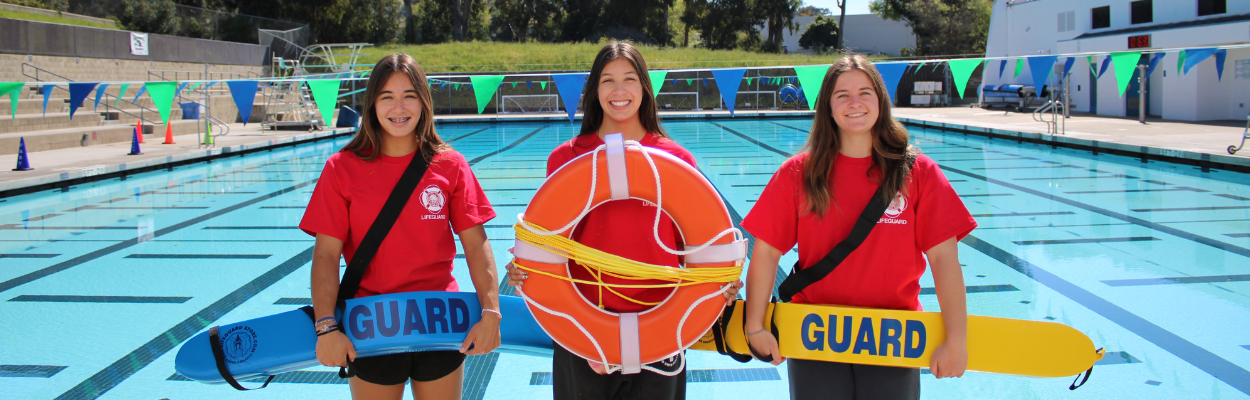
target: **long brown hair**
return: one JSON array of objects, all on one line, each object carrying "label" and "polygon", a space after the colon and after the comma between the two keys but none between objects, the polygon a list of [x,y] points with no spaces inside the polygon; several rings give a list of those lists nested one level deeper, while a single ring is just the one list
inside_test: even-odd
[{"label": "long brown hair", "polygon": [[804,150],[810,152],[803,168],[803,189],[808,201],[807,209],[822,218],[832,202],[832,190],[829,186],[829,177],[832,172],[835,158],[842,144],[839,128],[833,118],[831,107],[831,98],[838,78],[844,73],[855,70],[864,72],[872,82],[878,99],[879,115],[872,129],[872,159],[875,167],[869,170],[870,179],[878,180],[884,188],[882,201],[890,202],[897,193],[904,189],[910,168],[904,158],[917,150],[908,145],[909,135],[904,126],[892,117],[890,98],[882,77],[873,64],[861,55],[851,54],[843,57],[833,64],[826,73],[815,108],[814,121]]},{"label": "long brown hair", "polygon": [[382,58],[375,66],[366,87],[366,103],[361,116],[362,122],[359,130],[351,141],[339,151],[351,151],[365,161],[372,161],[381,154],[382,136],[386,134],[376,114],[375,107],[380,94],[391,75],[397,72],[406,75],[415,89],[422,104],[421,116],[415,129],[414,139],[420,144],[418,150],[426,160],[432,160],[434,154],[451,149],[437,134],[434,125],[434,116],[432,108],[432,97],[425,73],[419,64],[412,56],[405,54],[392,54]]},{"label": "long brown hair", "polygon": [[668,138],[667,134],[660,125],[659,121],[657,104],[653,94],[651,81],[645,60],[638,50],[628,42],[612,41],[601,48],[594,61],[586,84],[581,106],[584,114],[579,136],[596,133],[602,123],[604,113],[598,97],[599,78],[607,63],[623,58],[630,61],[637,74],[642,87],[643,97],[638,110],[638,116],[643,127],[646,131],[661,137]]}]

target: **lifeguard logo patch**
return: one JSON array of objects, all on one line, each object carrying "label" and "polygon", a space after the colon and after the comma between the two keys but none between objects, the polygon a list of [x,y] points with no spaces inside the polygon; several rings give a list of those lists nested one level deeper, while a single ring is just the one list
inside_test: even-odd
[{"label": "lifeguard logo patch", "polygon": [[441,189],[436,185],[430,185],[423,190],[420,196],[421,204],[432,214],[437,214],[445,208],[446,199]]},{"label": "lifeguard logo patch", "polygon": [[221,336],[221,342],[225,361],[232,364],[238,364],[247,361],[255,352],[257,345],[256,334],[252,328],[244,325],[239,325],[231,329]]},{"label": "lifeguard logo patch", "polygon": [[897,219],[906,209],[908,205],[906,198],[900,193],[894,199],[885,211],[883,217],[877,222],[879,223],[904,225],[908,223],[905,219]]}]

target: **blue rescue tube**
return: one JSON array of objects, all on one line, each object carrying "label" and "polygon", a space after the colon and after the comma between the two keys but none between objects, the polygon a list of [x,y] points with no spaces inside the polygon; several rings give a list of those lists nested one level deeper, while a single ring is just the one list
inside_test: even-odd
[{"label": "blue rescue tube", "polygon": [[[480,320],[481,309],[475,292],[410,292],[351,299],[346,302],[347,318],[340,318],[360,357],[417,351],[458,350],[471,326]],[[219,327],[219,332],[227,368],[236,380],[272,375],[320,365],[315,358],[316,337],[310,318],[300,309]],[[499,352],[549,357],[552,353],[552,340],[537,323],[521,298],[501,295],[501,346],[495,351]],[[179,374],[202,383],[220,384],[225,382],[218,371],[209,344],[208,334],[206,330],[191,338],[179,350],[175,360],[175,368]]]}]

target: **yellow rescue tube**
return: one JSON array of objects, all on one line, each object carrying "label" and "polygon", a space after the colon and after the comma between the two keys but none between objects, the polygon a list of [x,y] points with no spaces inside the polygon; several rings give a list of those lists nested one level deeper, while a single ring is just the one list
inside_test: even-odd
[{"label": "yellow rescue tube", "polygon": [[[875,309],[838,306],[780,303],[770,305],[765,319],[772,319],[782,355],[787,358],[902,367],[929,368],[931,355],[946,338],[941,313]],[[1088,370],[1103,357],[1102,349],[1096,350],[1088,336],[1069,326],[1056,323],[968,315],[968,370],[985,372],[1042,377],[1061,377],[1077,375]],[[734,308],[731,319],[724,326],[724,342],[733,353],[750,354],[742,327],[742,316],[746,304],[740,300]],[[709,332],[690,349],[717,351],[713,332]],[[712,329],[721,329],[719,324]]]}]

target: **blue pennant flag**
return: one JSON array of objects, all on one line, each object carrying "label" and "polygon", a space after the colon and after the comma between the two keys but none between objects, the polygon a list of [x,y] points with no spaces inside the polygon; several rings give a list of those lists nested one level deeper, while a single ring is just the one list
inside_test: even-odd
[{"label": "blue pennant flag", "polygon": [[98,83],[84,83],[73,82],[69,83],[70,95],[70,120],[72,120],[77,108],[79,108],[88,95],[94,90]]},{"label": "blue pennant flag", "polygon": [[891,99],[892,104],[896,94],[896,88],[903,75],[909,66],[909,63],[879,63],[875,65],[882,77]]},{"label": "blue pennant flag", "polygon": [[239,112],[239,116],[245,126],[249,120],[258,88],[258,82],[253,80],[241,80],[237,81],[227,81],[228,88]]},{"label": "blue pennant flag", "polygon": [[[742,79],[747,69],[714,69],[710,71],[715,79],[716,85],[720,92],[721,96],[732,116],[735,110],[735,105],[737,96]],[[704,78],[705,83],[706,85],[706,78]]]},{"label": "blue pennant flag", "polygon": [[42,86],[43,104],[43,116],[46,117],[46,112],[51,93],[55,86],[56,85],[46,84]]},{"label": "blue pennant flag", "polygon": [[1222,81],[1222,73],[1224,69],[1224,66],[1227,53],[1227,49],[1220,49],[1215,52],[1216,61],[1217,77],[1217,81]]},{"label": "blue pennant flag", "polygon": [[141,95],[142,96],[146,91],[146,85],[143,86],[142,85],[132,101],[132,103],[137,103]]},{"label": "blue pennant flag", "polygon": [[210,87],[215,84],[219,82],[218,81],[214,81],[209,83],[202,88],[202,90],[206,90],[205,91]]},{"label": "blue pennant flag", "polygon": [[98,86],[96,90],[96,94],[94,102],[93,111],[98,110],[98,106],[104,93],[106,89],[110,85],[107,83],[103,83]]},{"label": "blue pennant flag", "polygon": [[1035,56],[1033,57],[1028,57],[1027,60],[1032,76],[1034,85],[1037,89],[1037,93],[1041,93],[1049,78],[1053,69],[1053,66],[1058,57],[1056,56]]},{"label": "blue pennant flag", "polygon": [[675,87],[678,83],[678,79],[672,79],[672,83]]},{"label": "blue pennant flag", "polygon": [[1199,49],[1185,49],[1185,56],[1186,56],[1182,73],[1187,74],[1190,69],[1216,53],[1217,48],[1201,48]]},{"label": "blue pennant flag", "polygon": [[1004,71],[1005,71],[1008,60],[1006,59],[1002,59],[1004,60],[1001,60],[999,69],[998,76],[1001,80]]},{"label": "blue pennant flag", "polygon": [[1076,61],[1076,57],[1068,57],[1065,62],[1063,72],[1063,76],[1062,74],[1063,79],[1067,79],[1068,76]]},{"label": "blue pennant flag", "polygon": [[1104,58],[1101,66],[1097,76],[1099,80],[1108,69],[1110,65],[1112,59],[1109,55]]},{"label": "blue pennant flag", "polygon": [[1148,70],[1146,74],[1147,77],[1151,76],[1153,72],[1159,63],[1164,57],[1166,53],[1155,53],[1149,62]]},{"label": "blue pennant flag", "polygon": [[707,86],[708,84],[708,79],[706,78],[702,78],[702,82],[703,86]]},{"label": "blue pennant flag", "polygon": [[526,81],[527,89],[532,89],[532,81]]},{"label": "blue pennant flag", "polygon": [[181,91],[187,86],[189,82],[182,82],[177,86],[174,97],[178,97],[181,95]]},{"label": "blue pennant flag", "polygon": [[553,74],[551,75],[561,99],[564,105],[571,124],[572,123],[579,104],[583,89],[589,75],[586,73],[575,73],[573,74]]}]

